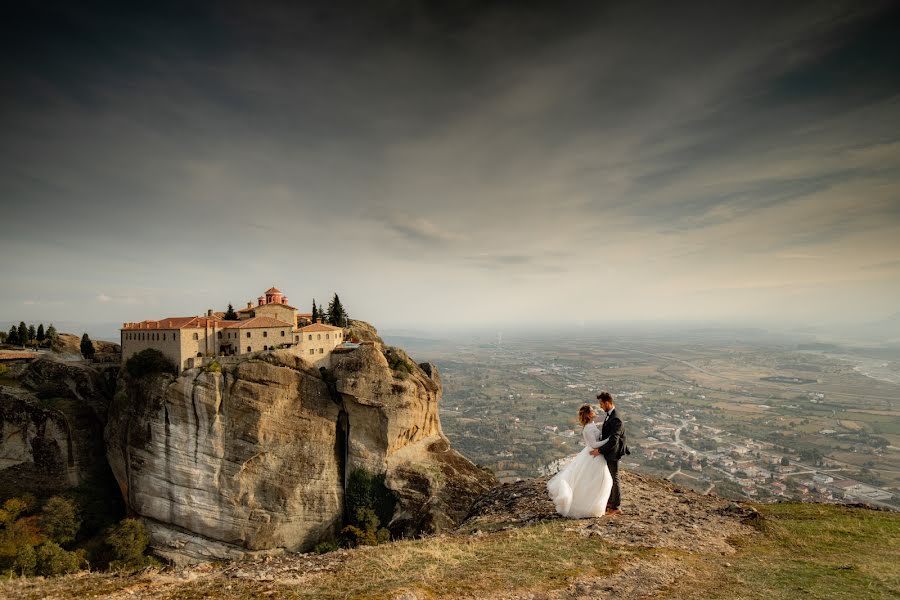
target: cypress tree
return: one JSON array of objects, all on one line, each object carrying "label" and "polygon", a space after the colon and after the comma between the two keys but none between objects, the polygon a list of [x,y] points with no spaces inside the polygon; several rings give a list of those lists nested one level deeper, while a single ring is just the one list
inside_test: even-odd
[{"label": "cypress tree", "polygon": [[311,317],[312,323],[316,323],[319,317],[319,315],[315,300],[316,299],[313,299],[312,308],[312,313]]},{"label": "cypress tree", "polygon": [[88,359],[92,359],[95,353],[95,350],[92,342],[87,333],[84,333],[81,340],[80,346],[80,350],[83,357]]},{"label": "cypress tree", "polygon": [[239,319],[230,302],[227,309],[224,315],[224,320],[235,321],[239,320]]},{"label": "cypress tree", "polygon": [[27,343],[28,337],[28,331],[27,327],[24,322],[20,322],[18,329],[18,344],[23,346]]},{"label": "cypress tree", "polygon": [[51,323],[47,329],[46,334],[46,338],[52,343],[56,342],[57,338],[58,338],[58,334],[55,328],[52,323]]},{"label": "cypress tree", "polygon": [[6,342],[11,345],[15,345],[18,344],[18,331],[15,325],[12,325],[8,333]]},{"label": "cypress tree", "polygon": [[347,314],[342,305],[337,293],[335,293],[328,307],[328,321],[332,326],[345,327],[347,319]]},{"label": "cypress tree", "polygon": [[28,329],[28,340],[31,344],[36,339],[37,334],[35,326],[31,324]]},{"label": "cypress tree", "polygon": [[42,323],[38,325],[36,336],[37,341],[42,342],[46,339],[46,337],[44,327]]}]

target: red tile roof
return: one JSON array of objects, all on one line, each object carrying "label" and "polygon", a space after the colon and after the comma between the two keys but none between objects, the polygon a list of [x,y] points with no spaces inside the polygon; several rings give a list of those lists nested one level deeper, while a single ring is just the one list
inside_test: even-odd
[{"label": "red tile roof", "polygon": [[272,287],[264,292],[266,294],[281,294],[282,292],[276,288]]},{"label": "red tile roof", "polygon": [[289,309],[293,310],[297,310],[296,307],[291,306],[286,304],[278,303],[272,303],[260,305],[255,305],[248,308],[246,307],[235,312],[240,313],[250,312],[266,306],[280,306]]},{"label": "red tile roof", "polygon": [[225,325],[221,325],[220,327],[229,328],[262,328],[283,327],[292,329],[294,325],[271,317],[261,316],[239,321],[227,321]]},{"label": "red tile roof", "polygon": [[230,323],[230,321],[223,321],[215,318],[195,316],[196,317],[171,317],[158,320],[147,320],[137,323],[125,323],[122,330],[145,330],[149,329],[166,330],[192,328],[203,328],[207,326],[222,328],[224,323]]}]

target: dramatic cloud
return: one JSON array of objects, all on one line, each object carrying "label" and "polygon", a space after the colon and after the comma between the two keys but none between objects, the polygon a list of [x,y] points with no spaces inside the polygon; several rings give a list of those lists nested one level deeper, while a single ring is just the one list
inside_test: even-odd
[{"label": "dramatic cloud", "polygon": [[[900,12],[889,2],[695,3],[460,3],[390,2],[300,8],[291,3],[221,4],[212,10],[182,2],[137,12],[123,4],[8,10],[0,87],[0,192],[6,225],[0,244],[5,260],[0,317],[120,322],[243,304],[274,283],[303,307],[338,290],[351,312],[385,326],[449,326],[555,318],[558,306],[582,321],[699,318],[797,324],[871,320],[894,312],[900,288],[900,83]],[[52,310],[36,304],[20,317],[24,300],[37,297],[64,303]]]}]

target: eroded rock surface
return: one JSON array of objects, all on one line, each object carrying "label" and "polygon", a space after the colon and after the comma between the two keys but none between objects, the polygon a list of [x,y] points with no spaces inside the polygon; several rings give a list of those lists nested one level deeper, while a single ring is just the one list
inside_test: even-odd
[{"label": "eroded rock surface", "polygon": [[409,361],[401,371],[394,370],[376,345],[364,345],[352,352],[335,357],[334,369],[322,373],[290,350],[260,354],[214,373],[194,368],[177,377],[163,375],[133,380],[122,376],[110,411],[106,434],[109,461],[129,508],[147,521],[154,550],[177,563],[306,549],[337,534],[342,522],[345,478],[356,467],[387,474],[386,484],[399,495],[392,531],[411,534],[457,524],[465,515],[472,499],[493,484],[493,477],[452,450],[441,431],[437,412],[442,387],[436,369],[429,365],[424,369]]},{"label": "eroded rock surface", "polygon": [[54,493],[83,482],[100,468],[104,468],[103,422],[110,395],[110,386],[103,374],[87,366],[42,358],[27,365],[18,376],[17,387],[0,386],[0,477],[4,495],[14,495],[29,492],[39,494]]}]

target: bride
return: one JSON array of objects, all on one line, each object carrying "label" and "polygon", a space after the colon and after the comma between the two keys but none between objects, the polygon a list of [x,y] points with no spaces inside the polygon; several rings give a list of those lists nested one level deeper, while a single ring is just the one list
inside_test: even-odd
[{"label": "bride", "polygon": [[602,454],[598,456],[591,456],[591,450],[602,447],[608,440],[600,440],[600,430],[593,420],[597,414],[590,405],[585,404],[578,410],[578,418],[583,427],[584,447],[565,468],[548,481],[547,488],[559,514],[565,517],[574,518],[599,517],[604,515],[611,490],[612,482],[605,458]]}]

